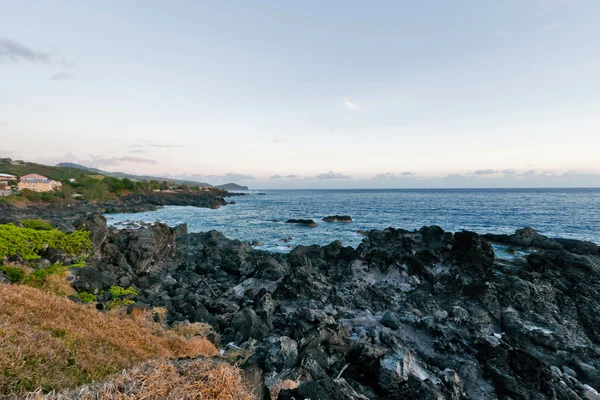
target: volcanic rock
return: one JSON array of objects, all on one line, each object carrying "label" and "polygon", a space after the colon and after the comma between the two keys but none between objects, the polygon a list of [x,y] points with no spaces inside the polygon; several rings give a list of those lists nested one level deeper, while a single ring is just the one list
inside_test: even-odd
[{"label": "volcanic rock", "polygon": [[318,225],[311,219],[288,219],[286,222],[286,223],[297,224],[310,227],[314,227]]}]

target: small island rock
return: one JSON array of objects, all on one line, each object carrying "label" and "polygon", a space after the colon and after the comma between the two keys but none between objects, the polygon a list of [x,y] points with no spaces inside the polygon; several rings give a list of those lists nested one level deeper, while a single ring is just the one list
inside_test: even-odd
[{"label": "small island rock", "polygon": [[318,225],[311,219],[290,219],[286,221],[286,223],[290,223],[297,224],[305,226],[314,227]]},{"label": "small island rock", "polygon": [[352,217],[348,215],[336,215],[332,216],[328,216],[323,218],[322,220],[326,222],[336,222],[349,223],[353,222]]}]

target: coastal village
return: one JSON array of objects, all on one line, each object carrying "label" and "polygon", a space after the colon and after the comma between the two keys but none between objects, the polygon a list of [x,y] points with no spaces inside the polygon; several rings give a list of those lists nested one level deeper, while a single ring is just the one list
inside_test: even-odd
[{"label": "coastal village", "polygon": [[59,182],[38,174],[29,174],[18,177],[14,175],[4,173],[0,173],[0,196],[6,196],[25,189],[37,192],[49,192],[61,188],[62,184]]}]

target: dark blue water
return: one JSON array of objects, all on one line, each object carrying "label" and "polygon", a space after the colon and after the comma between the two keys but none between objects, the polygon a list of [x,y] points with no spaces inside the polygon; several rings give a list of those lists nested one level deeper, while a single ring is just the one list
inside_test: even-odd
[{"label": "dark blue water", "polygon": [[[107,215],[110,223],[119,223],[127,220],[149,222],[162,221],[172,226],[187,222],[189,231],[196,232],[214,229],[221,231],[228,237],[251,241],[256,240],[265,244],[259,248],[277,251],[285,251],[298,244],[327,244],[339,238],[345,245],[357,246],[363,238],[356,230],[382,229],[391,226],[396,228],[417,229],[425,225],[438,225],[448,231],[471,230],[480,233],[511,233],[525,226],[531,226],[546,236],[580,239],[600,243],[600,189],[441,189],[437,190],[315,190],[265,191],[265,195],[251,194],[233,198],[237,204],[223,207],[217,210],[189,207],[166,207],[157,211],[133,214],[117,214]],[[348,224],[322,222],[321,218],[333,214],[351,215],[355,222]],[[291,218],[311,218],[319,224],[312,228],[272,221],[285,221]],[[282,242],[282,238],[293,238],[287,243]]]}]

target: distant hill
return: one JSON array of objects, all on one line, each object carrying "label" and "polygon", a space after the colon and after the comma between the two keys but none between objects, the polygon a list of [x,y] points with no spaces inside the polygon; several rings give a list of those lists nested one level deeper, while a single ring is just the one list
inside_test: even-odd
[{"label": "distant hill", "polygon": [[246,191],[250,189],[246,186],[242,186],[234,183],[229,183],[225,184],[216,186],[215,187],[219,189],[223,189],[229,191]]},{"label": "distant hill", "polygon": [[68,168],[77,169],[81,171],[88,171],[97,174],[119,178],[121,179],[126,178],[142,181],[155,180],[161,181],[165,180],[179,184],[186,184],[190,186],[207,186],[211,187],[214,186],[204,182],[202,182],[161,177],[138,175],[131,174],[120,172],[110,172],[74,163],[65,162],[57,164],[58,167],[64,167]]},{"label": "distant hill", "polygon": [[72,168],[87,171],[93,172],[97,174],[106,174],[106,172],[96,168],[88,167],[79,164],[67,162],[57,164],[58,167],[68,168]]},{"label": "distant hill", "polygon": [[[83,173],[87,172],[80,169],[69,166],[50,166],[18,160],[13,160],[9,158],[0,158],[0,173],[4,173],[18,176],[18,177],[29,174],[37,174],[42,175],[54,180],[66,180],[77,177]],[[86,174],[91,174],[94,171],[90,171]]]},{"label": "distant hill", "polygon": [[[203,186],[214,187],[212,185],[205,182],[140,175],[131,174],[120,172],[110,172],[91,167],[69,162],[60,163],[55,166],[51,166],[7,158],[0,158],[0,173],[15,175],[19,177],[28,174],[37,174],[42,175],[54,180],[66,180],[80,176],[81,174],[88,175],[101,175],[110,176],[122,179],[127,178],[140,181],[156,180],[161,181],[166,180],[178,184],[185,184],[191,186]],[[227,190],[241,191],[248,190],[247,186],[238,185],[234,183],[228,183],[223,185],[215,186],[217,188]]]}]

